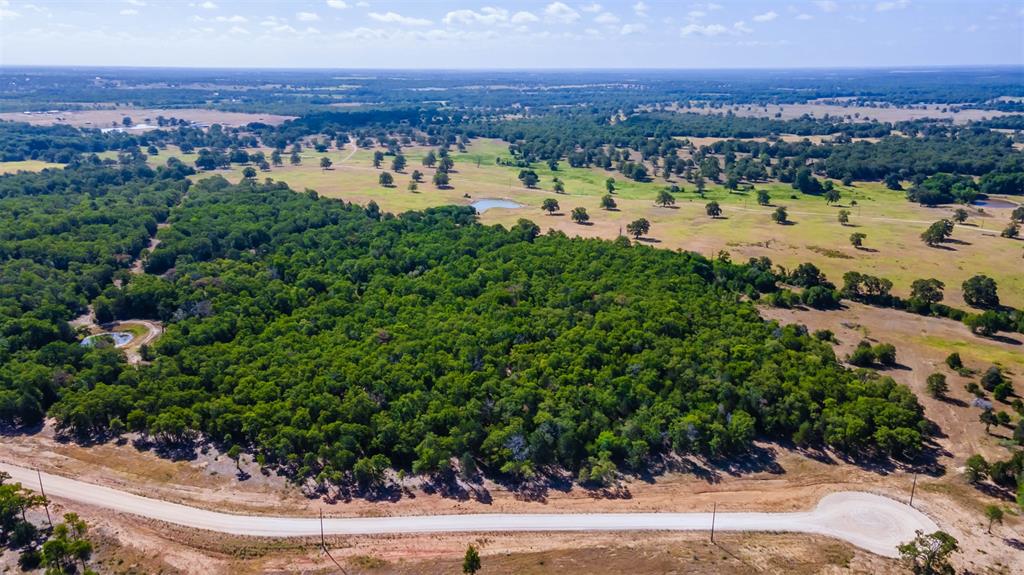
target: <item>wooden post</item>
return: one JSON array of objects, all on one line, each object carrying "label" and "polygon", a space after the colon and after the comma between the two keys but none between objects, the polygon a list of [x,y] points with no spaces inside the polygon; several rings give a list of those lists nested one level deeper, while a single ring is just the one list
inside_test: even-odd
[{"label": "wooden post", "polygon": [[716,517],[717,505],[716,501],[713,506],[713,512],[710,538],[712,543],[714,543],[715,521]]},{"label": "wooden post", "polygon": [[913,507],[913,503],[914,497],[916,490],[916,486],[918,474],[916,471],[914,474],[909,506]]},{"label": "wooden post", "polygon": [[53,527],[52,520],[48,508],[48,501],[45,494],[41,477],[41,473],[37,468],[37,475],[40,487],[40,491],[44,501],[44,507],[47,517],[48,523],[52,531]]}]

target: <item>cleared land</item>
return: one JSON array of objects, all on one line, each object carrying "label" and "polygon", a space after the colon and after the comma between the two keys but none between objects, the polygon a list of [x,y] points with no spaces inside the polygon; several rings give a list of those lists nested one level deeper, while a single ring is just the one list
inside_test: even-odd
[{"label": "cleared land", "polygon": [[121,126],[122,119],[127,115],[137,124],[145,123],[155,125],[157,116],[172,117],[198,123],[217,123],[227,126],[243,126],[251,122],[261,122],[269,124],[278,124],[293,117],[271,114],[265,114],[230,112],[209,109],[189,108],[176,109],[172,108],[137,108],[124,106],[102,109],[80,110],[56,110],[52,112],[12,112],[0,113],[0,120],[23,122],[35,125],[44,125],[65,124],[78,127],[95,128],[107,128],[114,125]]},{"label": "cleared land", "polygon": [[[492,532],[687,531],[710,530],[714,519],[716,531],[776,531],[817,534],[838,538],[883,556],[896,557],[898,545],[912,538],[917,530],[931,532],[938,528],[931,519],[909,506],[881,496],[859,492],[841,492],[827,495],[810,511],[788,513],[726,512],[713,516],[709,513],[472,514],[411,516],[383,518],[308,518],[232,515],[193,508],[128,493],[47,473],[41,480],[51,496],[188,527],[237,535],[268,537],[308,537],[323,533],[333,535],[376,535],[415,533]],[[24,485],[30,485],[34,474],[31,469],[0,463],[0,469]]]},{"label": "cleared land", "polygon": [[722,114],[730,112],[738,116],[773,118],[786,120],[798,118],[807,115],[817,118],[835,117],[861,121],[874,120],[893,123],[927,118],[950,119],[956,124],[965,124],[969,122],[1015,114],[993,110],[964,109],[955,105],[936,105],[932,104],[901,107],[889,106],[881,107],[848,105],[820,102],[807,102],[809,103],[760,106],[754,105],[737,105],[718,108],[671,107],[677,111],[707,114]]},{"label": "cleared land", "polygon": [[[1024,307],[1024,274],[1017,273],[1013,262],[1019,260],[1024,242],[998,237],[1009,220],[1011,209],[967,207],[970,217],[966,225],[957,226],[952,242],[933,249],[921,242],[920,235],[933,221],[951,217],[954,206],[927,208],[907,201],[902,192],[889,191],[877,182],[857,182],[848,187],[835,182],[843,197],[837,204],[827,205],[823,197],[802,195],[783,183],[757,184],[773,197],[769,206],[758,206],[755,193],[733,193],[717,185],[709,185],[704,198],[699,197],[690,183],[672,180],[684,188],[673,208],[659,208],[652,203],[658,191],[670,183],[661,179],[651,182],[635,182],[601,169],[572,168],[563,162],[555,173],[542,164],[534,165],[542,187],[528,190],[516,179],[520,169],[496,165],[496,158],[510,158],[505,143],[496,140],[477,140],[463,153],[454,153],[455,168],[450,189],[439,190],[430,183],[434,171],[420,164],[427,148],[407,148],[404,152],[409,162],[403,173],[395,174],[394,187],[384,188],[377,181],[381,171],[389,170],[391,158],[387,156],[381,170],[372,167],[373,150],[334,149],[322,154],[306,148],[300,166],[285,165],[259,175],[288,182],[295,190],[314,189],[322,195],[362,204],[375,200],[385,211],[400,212],[447,204],[466,205],[481,198],[507,198],[524,205],[524,209],[493,209],[481,216],[483,223],[513,224],[520,218],[529,218],[545,229],[557,229],[574,236],[614,238],[625,231],[627,223],[642,216],[651,222],[653,243],[662,248],[691,250],[710,256],[726,249],[735,260],[764,256],[787,268],[811,260],[839,285],[844,272],[854,270],[891,279],[896,295],[907,296],[913,279],[934,277],[946,283],[946,303],[963,308],[961,284],[972,275],[985,274],[997,280],[1004,304]],[[599,205],[607,177],[616,178],[618,211],[603,211]],[[786,206],[793,225],[780,226],[769,219],[776,206]],[[576,225],[568,215],[574,207],[585,207],[591,218],[590,225]],[[550,217],[539,207],[546,198],[556,198],[562,210]],[[717,200],[725,213],[715,220],[705,214],[705,203]],[[414,169],[425,173],[417,193],[406,190]],[[848,239],[854,231],[867,234],[864,249],[853,248]],[[555,175],[565,183],[566,194],[555,194],[550,191]],[[851,210],[850,225],[843,226],[836,221],[839,209]],[[234,182],[241,178],[241,166],[219,172]],[[177,152],[171,148],[153,157],[153,163],[162,163]],[[330,170],[319,169],[320,157],[329,157],[334,164]]]},{"label": "cleared land", "polygon": [[22,171],[38,172],[47,168],[63,168],[65,164],[54,163],[37,160],[25,160],[23,161],[0,162],[0,174],[14,173]]}]

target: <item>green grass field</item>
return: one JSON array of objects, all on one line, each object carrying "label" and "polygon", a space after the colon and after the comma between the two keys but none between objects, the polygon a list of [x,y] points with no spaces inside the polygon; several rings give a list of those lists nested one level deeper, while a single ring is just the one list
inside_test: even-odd
[{"label": "green grass field", "polygon": [[[895,293],[906,296],[914,279],[933,277],[946,282],[946,303],[963,308],[960,284],[976,273],[996,278],[1003,303],[1024,307],[1024,275],[1017,272],[1024,242],[997,237],[1008,220],[1010,209],[968,209],[972,217],[954,232],[954,242],[940,248],[928,248],[920,239],[920,233],[932,222],[951,215],[953,207],[925,208],[907,201],[903,193],[887,190],[880,183],[859,182],[848,188],[834,181],[843,196],[838,205],[826,205],[824,198],[799,194],[787,184],[773,183],[756,186],[770,193],[772,206],[757,206],[755,193],[733,193],[717,185],[709,185],[704,198],[698,197],[691,183],[678,181],[685,191],[677,195],[675,208],[661,208],[652,204],[657,192],[670,183],[659,178],[652,182],[634,182],[602,169],[572,168],[562,161],[557,173],[538,163],[533,168],[541,178],[540,189],[525,189],[517,179],[519,168],[495,165],[495,158],[509,156],[504,142],[477,139],[465,153],[452,153],[455,164],[451,189],[437,190],[430,182],[433,171],[420,163],[428,148],[406,148],[407,168],[395,177],[395,186],[386,189],[378,184],[379,170],[372,167],[373,150],[332,150],[323,154],[306,149],[300,166],[286,165],[258,175],[285,181],[295,190],[314,189],[322,195],[362,204],[374,200],[384,209],[395,213],[446,204],[466,205],[479,198],[507,198],[524,205],[520,210],[494,209],[480,217],[484,223],[514,224],[519,218],[528,218],[543,226],[586,237],[616,237],[631,220],[644,216],[653,223],[649,236],[658,247],[691,250],[710,256],[726,249],[736,261],[763,255],[788,268],[809,260],[819,266],[835,284],[842,284],[842,274],[851,269],[892,279]],[[608,177],[616,177],[618,211],[604,211],[598,206]],[[586,207],[593,225],[583,226],[572,223],[567,214],[577,206]],[[769,217],[776,206],[786,206],[793,224],[784,226],[773,223]],[[557,198],[562,215],[547,216],[539,207],[545,198]],[[426,174],[416,194],[406,189],[414,168]],[[705,214],[705,203],[719,201],[724,217],[714,220]],[[850,245],[849,236],[856,231],[867,235],[863,250]],[[234,181],[241,179],[241,166],[217,172]],[[851,210],[850,226],[841,226],[836,218],[840,209]],[[565,183],[565,195],[550,191],[555,174]],[[151,158],[155,164],[179,153],[170,148]],[[332,170],[320,170],[319,159],[325,155],[333,160]],[[383,168],[389,170],[391,158],[386,156]],[[192,164],[194,155],[183,159]]]},{"label": "green grass field", "polygon": [[15,173],[19,171],[24,171],[37,172],[47,168],[63,168],[65,164],[47,162],[39,160],[26,160],[22,161],[0,162],[0,174]]}]

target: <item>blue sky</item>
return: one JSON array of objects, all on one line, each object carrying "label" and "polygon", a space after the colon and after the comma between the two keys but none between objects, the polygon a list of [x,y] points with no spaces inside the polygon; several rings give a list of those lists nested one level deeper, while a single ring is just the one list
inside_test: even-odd
[{"label": "blue sky", "polygon": [[606,1],[342,0],[265,1],[239,0],[115,0],[33,1],[0,0],[0,64],[341,68],[609,68],[836,67],[1002,64],[1024,65],[1024,2],[990,0],[937,1],[933,0],[764,0],[696,2],[645,0]]}]

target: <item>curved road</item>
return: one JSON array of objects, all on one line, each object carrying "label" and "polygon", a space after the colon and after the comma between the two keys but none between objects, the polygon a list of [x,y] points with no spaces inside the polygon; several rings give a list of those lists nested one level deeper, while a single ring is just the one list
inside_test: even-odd
[{"label": "curved road", "polygon": [[[890,557],[897,556],[896,546],[913,538],[915,530],[937,531],[935,523],[922,513],[904,504],[882,496],[860,492],[840,492],[825,496],[813,511],[784,513],[718,513],[714,520],[716,531],[773,531],[818,534],[837,538],[877,554]],[[401,533],[486,532],[689,530],[710,530],[712,513],[594,513],[590,514],[483,514],[347,518],[324,518],[324,533],[332,535],[355,535]],[[47,495],[192,528],[239,535],[271,537],[314,536],[321,532],[318,518],[232,515],[149,498],[52,474],[42,473],[43,487]],[[35,470],[0,462],[0,469],[27,488],[36,489],[40,483]]]}]

